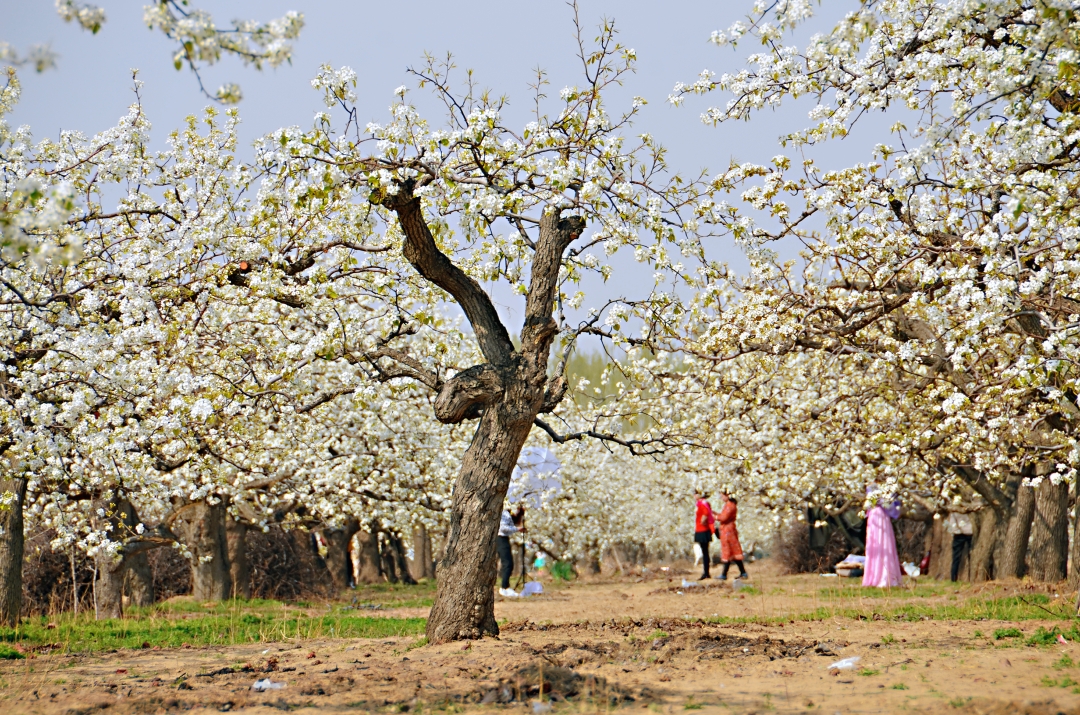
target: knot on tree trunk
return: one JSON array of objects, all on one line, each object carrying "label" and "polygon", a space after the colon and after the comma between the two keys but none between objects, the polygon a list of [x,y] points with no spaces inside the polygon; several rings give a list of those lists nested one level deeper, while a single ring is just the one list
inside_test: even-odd
[{"label": "knot on tree trunk", "polygon": [[455,424],[467,419],[479,417],[482,409],[500,398],[503,393],[503,384],[498,370],[490,364],[483,364],[468,368],[447,381],[440,390],[434,404],[435,417],[444,424]]},{"label": "knot on tree trunk", "polygon": [[539,411],[541,413],[549,413],[553,411],[563,399],[568,389],[568,382],[564,375],[559,375],[548,379],[546,386],[543,401]]}]

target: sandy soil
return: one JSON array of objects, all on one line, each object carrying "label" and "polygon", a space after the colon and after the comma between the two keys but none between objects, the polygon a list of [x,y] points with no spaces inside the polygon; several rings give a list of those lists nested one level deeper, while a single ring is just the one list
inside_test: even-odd
[{"label": "sandy soil", "polygon": [[[530,600],[497,602],[497,616],[507,622],[499,639],[418,648],[416,639],[306,641],[227,647],[126,651],[90,656],[45,655],[0,666],[1,697],[9,713],[126,713],[312,710],[331,712],[348,710],[547,713],[608,711],[639,712],[823,712],[827,713],[932,712],[1018,714],[1080,713],[1080,665],[1061,667],[1063,654],[1080,663],[1080,643],[1039,648],[997,643],[974,635],[1013,625],[1026,633],[1062,622],[923,621],[915,622],[861,621],[837,617],[819,621],[713,625],[696,620],[713,616],[779,617],[825,607],[851,605],[854,601],[821,596],[821,589],[838,583],[814,576],[780,577],[759,566],[753,573],[756,594],[737,593],[727,586],[681,589],[682,574],[577,583]],[[829,664],[855,655],[862,658],[854,670],[829,670]],[[265,677],[285,687],[254,693],[252,684]],[[423,609],[396,609],[385,615],[424,615]],[[886,605],[889,599],[874,598],[863,602]],[[948,590],[934,599],[957,598]],[[995,584],[988,591],[1009,589]]]}]

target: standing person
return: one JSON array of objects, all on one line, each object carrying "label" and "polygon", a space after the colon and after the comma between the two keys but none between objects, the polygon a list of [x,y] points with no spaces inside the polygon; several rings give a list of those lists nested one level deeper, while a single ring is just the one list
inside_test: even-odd
[{"label": "standing person", "polygon": [[703,561],[703,573],[698,580],[710,579],[710,567],[709,546],[715,526],[715,521],[711,506],[702,493],[695,493],[695,530],[694,541],[700,548]]},{"label": "standing person", "polygon": [[958,578],[961,561],[965,552],[970,553],[973,531],[973,525],[969,515],[961,513],[952,512],[946,520],[944,530],[953,535],[952,548],[951,581],[956,582]]},{"label": "standing person", "polygon": [[739,541],[736,523],[737,515],[737,500],[733,498],[727,493],[721,493],[721,499],[723,503],[718,519],[719,524],[718,535],[720,542],[723,570],[720,579],[726,580],[731,563],[735,563],[740,571],[739,578],[744,580],[749,578],[744,566],[741,545]]},{"label": "standing person", "polygon": [[509,537],[513,534],[525,530],[521,527],[524,516],[524,506],[520,504],[512,515],[508,508],[503,510],[497,538],[497,550],[501,565],[500,572],[501,583],[499,593],[504,597],[516,597],[520,595],[510,587],[510,579],[513,573],[514,563]]},{"label": "standing person", "polygon": [[902,582],[902,574],[892,525],[892,521],[900,516],[900,499],[887,500],[885,494],[880,494],[877,485],[872,483],[867,488],[867,494],[874,506],[867,512],[865,562],[862,586],[867,587],[887,587],[900,586]]}]

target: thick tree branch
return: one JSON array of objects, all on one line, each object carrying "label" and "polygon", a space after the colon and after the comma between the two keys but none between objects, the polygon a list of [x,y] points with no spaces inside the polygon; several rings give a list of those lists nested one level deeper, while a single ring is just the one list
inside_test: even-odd
[{"label": "thick tree branch", "polygon": [[511,363],[515,350],[509,335],[488,295],[474,279],[469,276],[439,249],[424,218],[420,199],[412,194],[412,182],[403,182],[397,194],[384,197],[381,202],[396,213],[405,237],[403,255],[423,277],[449,293],[462,308],[472,327],[480,348],[487,360],[494,365],[504,367]]}]

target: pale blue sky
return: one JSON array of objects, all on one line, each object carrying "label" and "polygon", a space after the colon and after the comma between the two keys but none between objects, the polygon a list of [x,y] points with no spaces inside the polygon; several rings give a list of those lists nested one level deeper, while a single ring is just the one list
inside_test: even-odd
[{"label": "pale blue sky", "polygon": [[[295,47],[292,65],[258,72],[230,59],[202,71],[206,85],[211,91],[226,81],[241,84],[245,98],[240,105],[243,143],[283,125],[309,125],[315,112],[326,109],[309,83],[320,64],[349,65],[357,71],[360,119],[385,122],[394,87],[414,84],[405,68],[421,63],[423,52],[455,54],[459,68],[472,68],[480,85],[510,96],[509,122],[526,122],[531,99],[527,84],[538,65],[548,70],[553,96],[562,87],[580,81],[570,8],[556,0],[527,3],[487,0],[417,0],[409,3],[273,0],[197,0],[191,4],[212,12],[220,25],[234,18],[269,20],[291,10],[303,11],[307,23]],[[23,99],[10,121],[31,126],[35,137],[55,136],[60,129],[78,129],[90,135],[114,124],[132,101],[130,68],[139,68],[144,106],[159,142],[188,115],[207,105],[191,73],[172,69],[170,40],[142,24],[142,0],[98,0],[109,19],[96,37],[58,19],[53,0],[0,0],[0,37],[21,49],[48,41],[59,54],[58,67],[43,74],[22,71]],[[723,169],[731,158],[762,162],[779,152],[778,135],[805,126],[812,101],[786,105],[782,111],[761,113],[754,121],[715,128],[702,125],[698,116],[710,105],[726,101],[721,95],[693,99],[680,109],[669,106],[665,100],[676,81],[691,81],[706,67],[718,73],[740,69],[753,45],[735,51],[710,45],[709,34],[743,16],[751,4],[749,0],[702,1],[580,0],[580,15],[591,39],[602,17],[614,18],[624,44],[637,49],[639,72],[626,83],[625,98],[639,94],[651,102],[634,129],[651,132],[670,148],[671,164],[685,173]],[[599,290],[608,294],[627,293],[649,281],[650,272],[620,254],[611,284]],[[851,3],[837,0],[826,3],[828,11],[792,42],[803,45],[811,30],[825,30]],[[827,155],[830,162],[849,163],[864,159],[868,141],[856,140]],[[718,245],[716,255],[740,271],[746,263],[734,245]],[[521,314],[514,297],[496,290],[496,300],[514,325]]]}]

